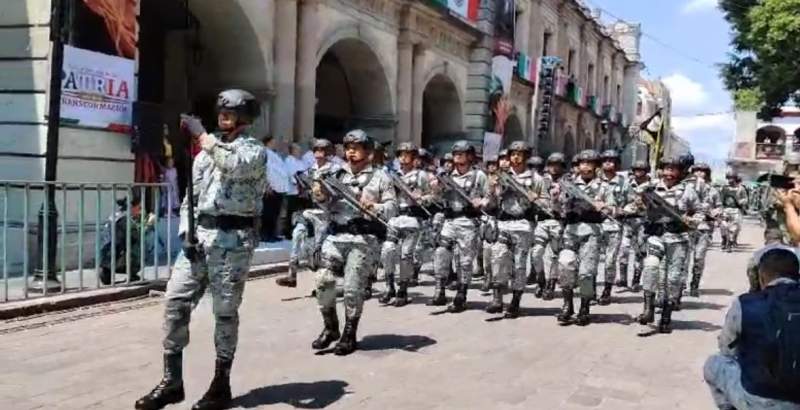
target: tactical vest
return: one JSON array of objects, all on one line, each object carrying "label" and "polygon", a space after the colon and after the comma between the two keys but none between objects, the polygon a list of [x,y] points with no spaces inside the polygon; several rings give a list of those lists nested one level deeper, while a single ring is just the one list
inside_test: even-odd
[{"label": "tactical vest", "polygon": [[800,403],[800,286],[796,284],[782,284],[769,287],[761,292],[744,294],[739,297],[742,312],[741,327],[741,335],[738,341],[738,359],[741,369],[741,382],[747,392],[762,397]]},{"label": "tactical vest", "polygon": [[722,199],[722,203],[725,208],[739,208],[739,205],[737,197],[736,190],[731,187],[727,186],[723,187],[721,195]]}]

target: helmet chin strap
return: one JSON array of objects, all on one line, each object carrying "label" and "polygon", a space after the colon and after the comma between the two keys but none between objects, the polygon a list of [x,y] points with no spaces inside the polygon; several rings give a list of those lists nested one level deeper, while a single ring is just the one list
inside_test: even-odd
[{"label": "helmet chin strap", "polygon": [[240,124],[232,130],[228,131],[222,131],[221,133],[224,141],[226,142],[230,142],[236,139],[241,132],[249,125],[245,124]]}]

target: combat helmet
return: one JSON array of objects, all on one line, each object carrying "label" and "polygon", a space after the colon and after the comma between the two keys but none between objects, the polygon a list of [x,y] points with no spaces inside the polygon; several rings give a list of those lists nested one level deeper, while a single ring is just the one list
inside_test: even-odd
[{"label": "combat helmet", "polygon": [[334,147],[332,143],[327,139],[321,138],[315,140],[312,145],[312,151],[321,150],[323,150],[327,152],[331,152],[332,151]]},{"label": "combat helmet", "polygon": [[583,162],[596,162],[599,160],[599,156],[597,152],[595,150],[591,149],[581,151],[578,155],[577,158],[578,163]]},{"label": "combat helmet", "polygon": [[371,138],[369,136],[364,130],[358,129],[350,131],[344,136],[343,141],[343,145],[352,144],[358,144],[362,145],[365,149],[370,149],[375,148]]},{"label": "combat helmet", "polygon": [[631,169],[632,170],[642,170],[646,172],[650,172],[650,166],[646,161],[642,160],[637,160],[632,164]]},{"label": "combat helmet", "polygon": [[529,144],[527,142],[523,141],[513,141],[509,146],[507,150],[507,151],[510,155],[511,152],[520,151],[526,154],[526,155],[530,155],[531,153],[531,148]]},{"label": "combat helmet", "polygon": [[419,149],[414,143],[408,142],[403,142],[398,145],[395,151],[397,155],[404,152],[411,152],[418,155],[419,153]]},{"label": "combat helmet", "polygon": [[547,164],[560,164],[566,166],[566,158],[564,154],[559,152],[554,152],[549,155],[547,159]]},{"label": "combat helmet", "polygon": [[260,105],[254,96],[249,92],[239,89],[230,89],[221,92],[217,97],[216,106],[218,111],[228,110],[236,112],[239,117],[239,121],[249,123],[259,115],[260,111]]},{"label": "combat helmet", "polygon": [[451,151],[452,154],[459,153],[469,153],[474,154],[475,150],[473,146],[466,140],[459,140],[453,144]]}]

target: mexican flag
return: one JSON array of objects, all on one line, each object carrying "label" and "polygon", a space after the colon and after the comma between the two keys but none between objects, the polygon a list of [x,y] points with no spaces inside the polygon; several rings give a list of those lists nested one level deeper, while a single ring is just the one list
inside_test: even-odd
[{"label": "mexican flag", "polygon": [[464,19],[472,22],[477,21],[478,15],[478,11],[480,0],[433,0],[433,2],[447,8]]}]

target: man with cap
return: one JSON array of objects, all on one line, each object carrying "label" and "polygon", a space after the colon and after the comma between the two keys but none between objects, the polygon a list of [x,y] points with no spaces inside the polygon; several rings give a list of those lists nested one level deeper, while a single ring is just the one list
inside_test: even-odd
[{"label": "man with cap", "polygon": [[441,185],[445,221],[440,232],[434,258],[434,266],[437,282],[434,296],[430,303],[434,306],[441,306],[447,303],[445,288],[454,253],[458,254],[458,272],[460,276],[457,293],[448,310],[456,313],[466,310],[467,293],[473,270],[473,266],[478,246],[481,210],[488,205],[487,177],[484,172],[473,167],[471,161],[471,153],[474,149],[468,142],[463,140],[455,143],[452,148],[454,167],[446,176],[470,198],[468,202],[447,185]]},{"label": "man with cap", "polygon": [[671,156],[660,161],[663,167],[662,178],[653,182],[650,189],[681,213],[684,223],[664,218],[659,215],[649,215],[644,229],[648,236],[647,243],[648,249],[643,268],[644,308],[643,312],[638,318],[640,324],[646,325],[654,322],[657,290],[661,292],[660,304],[662,310],[658,328],[661,333],[671,333],[671,314],[677,304],[679,296],[683,288],[683,272],[689,251],[690,226],[696,221],[690,220],[689,215],[701,215],[698,198],[692,186],[681,182],[683,166],[680,160]]},{"label": "man with cap", "polygon": [[[386,277],[387,291],[379,301],[384,304],[389,304],[394,297],[394,306],[401,307],[408,304],[408,289],[414,274],[414,252],[422,227],[422,220],[429,216],[425,207],[432,199],[431,194],[430,179],[425,171],[413,167],[418,151],[417,147],[412,143],[406,142],[398,145],[396,152],[400,167],[393,178],[397,179],[395,185],[399,210],[399,215],[392,218],[388,224],[394,228],[393,234],[388,235],[382,250],[382,259],[384,271]],[[395,292],[395,279],[397,283],[397,289]]]},{"label": "man with cap", "polygon": [[[165,298],[164,376],[161,382],[150,392],[135,403],[135,409],[158,409],[184,400],[182,372],[182,352],[189,342],[189,326],[191,313],[207,288],[211,293],[216,324],[214,332],[216,355],[215,373],[207,392],[192,408],[196,410],[226,408],[231,402],[230,374],[238,340],[239,317],[238,309],[241,302],[253,252],[258,243],[257,221],[262,211],[262,199],[266,185],[265,153],[262,144],[248,133],[249,126],[260,111],[258,103],[251,93],[241,90],[226,90],[219,94],[216,105],[219,132],[207,133],[198,118],[182,116],[181,127],[203,148],[194,160],[192,172],[193,196],[185,198],[181,210],[180,236],[184,238],[184,249],[176,260],[167,286]],[[197,232],[188,232],[189,201],[193,201]]]},{"label": "man with cap", "polygon": [[597,175],[596,170],[599,159],[597,152],[593,150],[585,150],[579,154],[578,161],[579,175],[571,181],[575,188],[582,191],[591,203],[573,195],[562,189],[560,200],[566,221],[564,236],[564,246],[559,255],[560,284],[564,301],[561,313],[557,317],[559,323],[563,325],[572,323],[573,308],[573,289],[578,285],[580,300],[580,307],[575,323],[580,326],[588,325],[590,321],[590,301],[595,295],[594,284],[600,260],[600,242],[602,235],[602,223],[616,207],[616,198]]},{"label": "man with cap", "polygon": [[727,252],[732,252],[736,246],[741,225],[742,214],[742,210],[746,209],[747,203],[747,192],[745,188],[741,183],[741,179],[736,171],[732,170],[726,173],[726,179],[728,184],[722,188],[720,195],[723,208],[722,217],[720,228],[722,239],[722,249]]},{"label": "man with cap", "polygon": [[[602,223],[603,233],[601,259],[604,263],[604,288],[598,301],[598,305],[607,305],[611,303],[611,291],[616,279],[618,258],[622,239],[623,227],[621,223],[611,218],[606,218]],[[620,164],[620,155],[614,150],[606,150],[601,155],[602,168],[600,177],[607,189],[615,198],[614,202],[618,208],[614,213],[619,213],[626,204],[629,186],[625,177],[617,172]]]},{"label": "man with cap", "polygon": [[526,161],[532,152],[530,146],[525,141],[515,141],[508,147],[510,167],[508,173],[502,177],[512,178],[525,192],[520,192],[500,181],[490,184],[490,194],[492,205],[497,207],[497,239],[491,245],[491,263],[493,276],[491,286],[494,300],[486,307],[486,313],[499,313],[503,311],[503,293],[510,288],[513,296],[505,314],[506,319],[519,317],[521,298],[526,286],[526,271],[533,235],[532,211],[535,204],[543,204],[549,201],[542,179],[526,168]]},{"label": "man with cap", "polygon": [[[563,215],[558,201],[560,197],[560,179],[570,177],[566,175],[567,169],[566,158],[561,152],[555,152],[548,157],[546,165],[547,173],[543,179],[543,190],[551,201],[542,207],[554,217],[550,218],[539,218],[534,231],[534,240],[531,253],[531,275],[528,279],[528,284],[538,283],[539,288],[535,294],[546,300],[553,300],[555,289],[558,278],[558,265],[557,261],[560,251],[563,232]],[[544,263],[547,247],[551,252],[548,263]]]},{"label": "man with cap", "polygon": [[[691,268],[690,296],[699,298],[699,286],[705,266],[706,255],[713,238],[713,227],[714,217],[720,213],[720,202],[719,193],[711,184],[711,167],[705,163],[697,163],[692,169],[695,178],[687,178],[686,183],[692,185],[697,194],[701,210],[707,216],[700,221],[691,239],[691,248],[690,255],[693,262]],[[683,273],[688,276],[688,263]]]},{"label": "man with cap", "polygon": [[623,229],[623,238],[620,247],[620,259],[619,266],[620,276],[616,285],[623,288],[628,287],[629,260],[633,257],[633,276],[630,289],[635,292],[641,291],[640,283],[642,267],[641,261],[646,257],[646,237],[644,233],[644,215],[641,215],[641,210],[636,204],[640,202],[639,195],[652,182],[649,175],[650,167],[646,161],[640,160],[633,163],[631,170],[631,175],[628,179],[628,188],[627,192],[629,196],[626,202],[624,213],[632,214],[640,213],[640,216],[629,217]]},{"label": "man with cap", "polygon": [[[296,219],[294,228],[292,232],[292,245],[287,276],[276,279],[276,283],[280,286],[293,288],[297,286],[297,271],[301,256],[306,255],[311,268],[315,270],[318,266],[321,248],[328,222],[326,212],[317,207],[302,211]],[[312,151],[314,158],[314,165],[305,172],[304,179],[311,181],[336,172],[338,166],[329,159],[334,153],[334,146],[328,139],[316,139],[312,145]],[[309,236],[313,238],[313,244],[307,244]]]},{"label": "man with cap", "polygon": [[[324,349],[339,338],[334,348],[335,355],[348,355],[357,349],[357,329],[363,309],[365,295],[364,290],[371,272],[378,261],[374,257],[380,254],[380,242],[386,231],[384,226],[345,200],[341,195],[326,188],[336,182],[327,178],[334,178],[357,199],[362,206],[385,222],[397,214],[396,195],[390,176],[370,163],[370,153],[375,145],[364,130],[354,130],[347,133],[344,138],[346,162],[337,172],[314,182],[313,198],[330,217],[329,234],[322,245],[322,267],[316,272],[316,296],[324,323],[324,329],[311,346],[317,350]],[[345,326],[340,335],[336,304],[336,278],[344,275]]]}]

